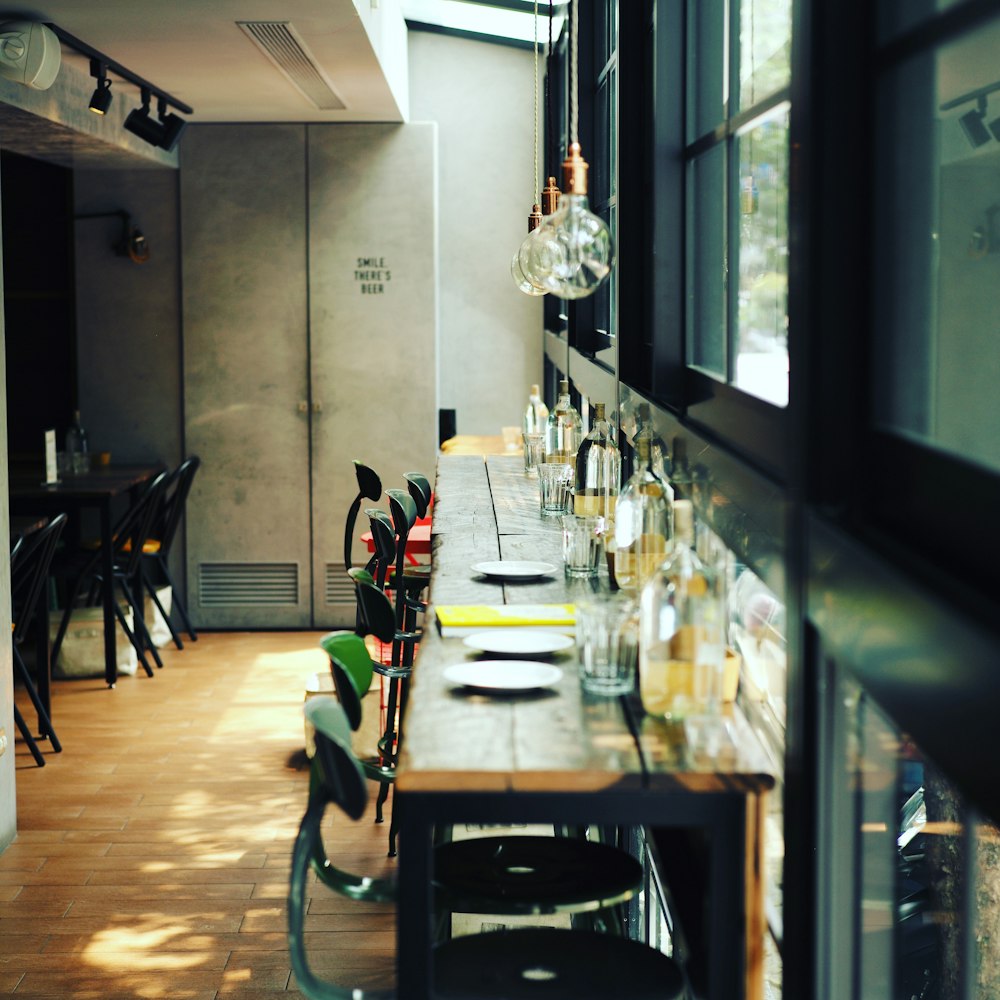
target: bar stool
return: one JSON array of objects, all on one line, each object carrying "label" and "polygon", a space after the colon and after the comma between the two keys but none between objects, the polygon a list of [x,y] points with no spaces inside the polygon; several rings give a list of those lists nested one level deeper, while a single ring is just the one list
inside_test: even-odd
[{"label": "bar stool", "polygon": [[[616,936],[576,930],[523,929],[459,937],[434,947],[435,995],[450,1000],[521,997],[584,1000],[679,1000],[684,988],[683,976],[673,960],[644,945]],[[327,805],[334,804],[351,819],[360,819],[367,805],[367,781],[350,748],[350,726],[342,708],[332,697],[310,698],[304,710],[316,733],[316,753],[313,758],[308,805],[295,842],[287,903],[289,951],[299,990],[314,1000],[392,1000],[393,992],[344,988],[319,979],[309,967],[304,941],[305,889],[311,867],[327,887],[354,900],[385,903],[396,899],[396,879],[359,876],[338,868],[329,858],[320,828]],[[511,914],[582,911],[626,901],[637,892],[642,879],[642,868],[632,857],[603,845],[546,837],[554,851],[562,850],[571,875],[564,885],[553,877],[552,858],[535,862],[548,867],[534,875],[525,863],[532,838],[484,838],[524,843],[507,859],[496,844],[491,845],[496,859],[488,878],[465,879],[461,865],[449,867],[448,858],[458,845],[446,844],[435,847],[435,890],[443,906],[458,902],[471,908],[463,912]]]}]

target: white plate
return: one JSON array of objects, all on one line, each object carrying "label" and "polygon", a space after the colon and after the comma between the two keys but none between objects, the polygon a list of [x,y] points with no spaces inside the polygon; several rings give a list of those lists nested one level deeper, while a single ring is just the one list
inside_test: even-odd
[{"label": "white plate", "polygon": [[537,661],[523,660],[480,660],[452,665],[444,670],[444,678],[451,683],[481,689],[516,691],[551,686],[560,680],[563,672],[557,667]]},{"label": "white plate", "polygon": [[473,649],[484,652],[509,655],[546,655],[572,647],[575,639],[567,635],[536,629],[519,629],[514,626],[502,629],[484,630],[465,637],[464,644]]},{"label": "white plate", "polygon": [[545,562],[508,560],[510,561],[495,561],[474,563],[471,567],[472,571],[489,577],[515,579],[528,579],[540,577],[554,573],[558,569],[555,565]]}]

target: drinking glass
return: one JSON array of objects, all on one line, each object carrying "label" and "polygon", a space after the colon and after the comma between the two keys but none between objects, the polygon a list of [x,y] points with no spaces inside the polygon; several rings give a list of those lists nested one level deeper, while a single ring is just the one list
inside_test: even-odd
[{"label": "drinking glass", "polygon": [[565,574],[572,577],[597,577],[603,554],[603,544],[605,528],[605,517],[598,515],[588,515],[584,516],[568,514],[563,517],[563,553]]},{"label": "drinking glass", "polygon": [[583,688],[591,693],[607,696],[614,696],[631,692],[635,683],[638,645],[638,614],[636,602],[619,592],[611,594],[596,595],[591,599],[578,601],[576,607],[576,639]]},{"label": "drinking glass", "polygon": [[523,438],[524,454],[524,472],[530,476],[537,476],[537,469],[544,459],[544,435],[540,433],[524,433]]},{"label": "drinking glass", "polygon": [[567,512],[574,480],[574,469],[572,465],[563,463],[542,463],[538,467],[540,506],[542,516],[562,515]]}]

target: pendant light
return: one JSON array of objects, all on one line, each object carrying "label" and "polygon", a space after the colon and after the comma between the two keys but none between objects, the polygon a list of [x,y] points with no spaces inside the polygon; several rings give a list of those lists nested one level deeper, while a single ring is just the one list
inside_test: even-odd
[{"label": "pendant light", "polygon": [[[534,122],[534,142],[532,166],[533,173],[532,182],[532,190],[537,193],[528,221],[528,240],[542,222],[542,211],[537,199],[538,163],[539,112],[538,97],[538,80],[539,58],[537,19],[538,15],[538,1],[534,2],[534,62],[533,66]],[[548,291],[542,284],[529,278],[524,272],[521,265],[521,253],[520,248],[512,255],[511,268],[511,276],[518,289],[525,294],[535,297],[545,295]]]},{"label": "pendant light", "polygon": [[560,298],[577,299],[591,295],[609,274],[614,263],[613,239],[605,222],[589,210],[587,195],[587,162],[582,158],[578,132],[578,0],[571,0],[572,22],[570,40],[571,49],[570,114],[570,143],[567,156],[563,163],[563,189],[557,211],[545,219],[523,248],[520,262],[524,274]]}]

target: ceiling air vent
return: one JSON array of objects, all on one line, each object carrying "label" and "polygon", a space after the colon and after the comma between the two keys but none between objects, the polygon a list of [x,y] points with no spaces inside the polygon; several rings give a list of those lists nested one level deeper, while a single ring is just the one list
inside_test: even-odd
[{"label": "ceiling air vent", "polygon": [[347,107],[334,90],[303,41],[289,21],[238,21],[237,24],[301,93],[318,108],[322,110],[343,109]]}]

